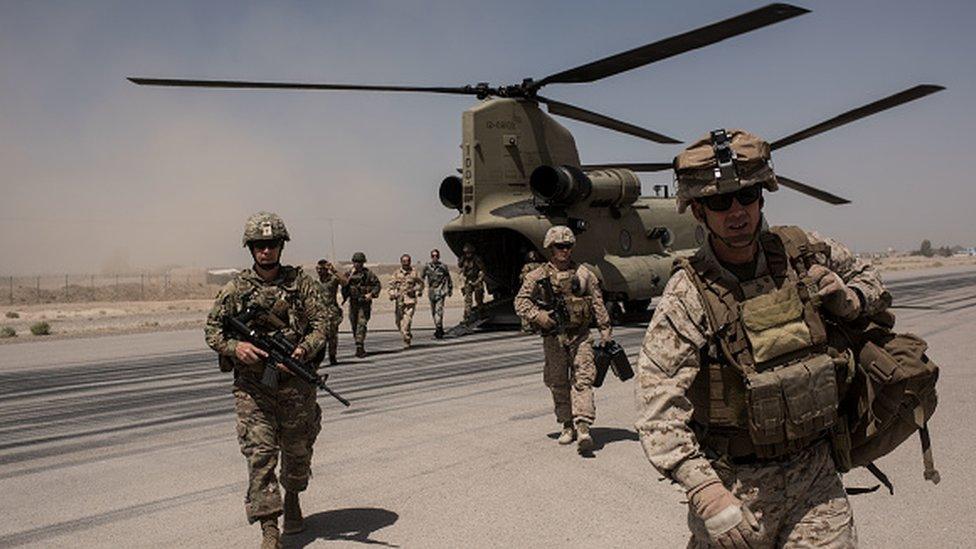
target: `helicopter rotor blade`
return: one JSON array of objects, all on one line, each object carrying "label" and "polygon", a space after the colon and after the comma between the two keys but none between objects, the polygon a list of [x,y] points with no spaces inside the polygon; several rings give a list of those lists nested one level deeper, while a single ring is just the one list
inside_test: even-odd
[{"label": "helicopter rotor blade", "polygon": [[150,86],[240,89],[274,89],[297,90],[331,90],[354,91],[409,92],[419,92],[466,95],[478,95],[479,90],[472,86],[448,87],[402,86],[339,84],[331,84],[284,82],[221,80],[205,80],[129,77],[128,80],[137,85]]},{"label": "helicopter rotor blade", "polygon": [[828,120],[792,134],[769,144],[772,150],[778,149],[860,119],[943,90],[946,88],[938,85],[919,85],[855,109],[848,111]]},{"label": "helicopter rotor blade", "polygon": [[849,204],[851,201],[828,192],[805,184],[789,178],[777,174],[776,178],[779,184],[809,196],[834,205]]},{"label": "helicopter rotor blade", "polygon": [[589,171],[592,170],[615,169],[625,169],[637,172],[655,172],[671,170],[673,167],[672,163],[615,163],[593,164],[585,164],[581,166],[581,169]]},{"label": "helicopter rotor blade", "polygon": [[809,10],[788,4],[775,3],[728,19],[595,61],[548,76],[534,83],[532,89],[536,90],[547,84],[556,83],[581,83],[594,81],[627,71],[686,52],[696,49],[809,12]]},{"label": "helicopter rotor blade", "polygon": [[656,143],[669,144],[681,143],[681,141],[647,129],[572,105],[535,95],[535,99],[547,105],[548,110],[550,114],[562,116],[638,137],[649,140]]}]

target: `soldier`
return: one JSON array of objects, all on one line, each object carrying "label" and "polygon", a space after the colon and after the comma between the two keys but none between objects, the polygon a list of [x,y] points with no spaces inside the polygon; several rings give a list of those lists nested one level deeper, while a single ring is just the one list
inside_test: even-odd
[{"label": "soldier", "polygon": [[[596,374],[589,325],[595,319],[604,344],[612,339],[610,320],[604,304],[596,275],[584,266],[575,264],[571,259],[575,236],[567,226],[553,226],[546,232],[543,245],[551,254],[550,261],[527,274],[515,299],[515,308],[518,315],[542,331],[545,360],[543,380],[552,393],[557,421],[563,426],[557,443],[565,445],[577,440],[580,453],[589,452],[594,447],[589,429],[595,419],[595,407],[592,387]],[[538,303],[545,279],[549,281],[553,292],[559,294],[565,305],[564,325],[558,326],[554,311],[543,309]]]},{"label": "soldier", "polygon": [[[534,250],[531,250],[526,253],[525,262],[521,269],[519,277],[519,286],[523,283],[527,274],[543,264],[540,260],[538,253]],[[532,333],[533,329],[531,325],[524,317],[521,321],[521,331],[524,333]]]},{"label": "soldier", "polygon": [[[222,288],[207,319],[205,332],[208,345],[218,352],[221,371],[234,371],[234,393],[238,440],[249,469],[249,480],[245,503],[246,516],[250,523],[260,522],[263,536],[262,548],[280,548],[278,517],[284,513],[284,532],[289,535],[305,528],[299,502],[299,493],[307,488],[314,442],[320,430],[321,410],[316,404],[316,388],[287,373],[283,365],[266,364],[267,353],[247,342],[236,339],[223,329],[226,317],[241,313],[247,305],[258,307],[266,312],[251,322],[250,327],[262,331],[283,330],[287,338],[297,345],[292,356],[298,360],[314,360],[325,344],[326,332],[332,313],[323,303],[319,285],[299,268],[280,264],[280,256],[289,236],[283,221],[274,213],[260,212],[249,217],[244,228],[243,243],[249,250],[255,263]],[[277,388],[271,389],[261,381],[266,368],[276,368]],[[275,468],[281,454],[280,484],[286,489],[283,503]]]},{"label": "soldier", "polygon": [[459,260],[458,267],[462,275],[462,293],[464,297],[464,322],[472,323],[475,311],[480,311],[483,304],[484,295],[485,267],[484,263],[480,256],[475,255],[475,246],[470,243],[465,243],[462,249],[463,255]]},{"label": "soldier", "polygon": [[830,430],[837,417],[838,391],[852,364],[847,351],[826,353],[825,321],[849,320],[883,311],[891,301],[876,271],[840,244],[794,227],[763,228],[763,188],[773,192],[779,187],[771,165],[769,144],[742,130],[718,130],[684,150],[674,161],[679,214],[689,207],[709,237],[693,257],[678,261],[647,329],[639,357],[636,396],[639,418],[636,425],[647,458],[659,472],[678,484],[689,500],[690,547],[856,546],[856,535],[852,512],[831,453]]},{"label": "soldier", "polygon": [[379,296],[381,285],[377,276],[364,266],[367,258],[363,252],[355,252],[352,257],[353,268],[346,274],[348,282],[342,288],[343,299],[349,301],[349,316],[356,346],[356,357],[361,358],[366,356],[364,345],[367,329],[367,324],[370,317],[372,300]]},{"label": "soldier", "polygon": [[330,262],[324,259],[319,259],[316,269],[322,289],[325,306],[330,311],[330,315],[334,320],[328,327],[326,343],[330,365],[337,365],[338,330],[342,319],[342,312],[338,302],[337,295],[340,286],[344,286],[349,282],[346,275],[338,272]]},{"label": "soldier", "polygon": [[443,323],[444,303],[447,297],[453,296],[453,282],[447,265],[440,261],[440,253],[438,249],[430,251],[430,262],[424,266],[421,277],[427,284],[432,316],[435,326],[434,336],[439,340],[444,337]]},{"label": "soldier", "polygon": [[410,347],[412,338],[411,328],[413,316],[416,308],[417,299],[422,296],[424,284],[417,272],[411,265],[411,257],[407,254],[403,254],[400,259],[401,268],[393,274],[388,291],[390,299],[395,302],[395,321],[403,339],[404,350]]}]

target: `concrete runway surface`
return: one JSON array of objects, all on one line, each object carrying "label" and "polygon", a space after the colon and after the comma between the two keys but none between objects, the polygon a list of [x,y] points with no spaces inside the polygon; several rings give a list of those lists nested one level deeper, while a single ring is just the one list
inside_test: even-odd
[{"label": "concrete runway surface", "polygon": [[[400,353],[397,333],[373,331],[368,340],[373,355],[362,361],[352,360],[349,334],[341,335],[343,364],[331,369],[330,384],[354,403],[348,410],[321,393],[324,427],[315,448],[314,477],[302,500],[309,526],[303,534],[285,537],[286,547],[352,547],[365,544],[392,547],[678,547],[686,543],[684,497],[646,463],[634,431],[633,386],[610,377],[598,392],[594,458],[582,458],[573,448],[557,446],[549,393],[541,382],[541,340],[509,333],[486,333],[437,343],[422,329],[414,349]],[[21,344],[4,347],[0,363],[0,546],[211,547],[258,546],[259,529],[246,523],[242,505],[246,467],[236,444],[229,376],[218,372],[214,355],[203,344],[201,332],[191,331]],[[852,497],[862,547],[969,547],[976,537],[971,505],[975,501],[976,379],[971,364],[976,352],[976,268],[934,270],[888,276],[898,315],[898,330],[916,332],[931,343],[930,355],[942,368],[939,409],[931,425],[936,463],[943,477],[938,487],[924,481],[917,437],[878,463],[895,482],[895,496],[882,491]],[[634,360],[644,328],[619,327],[615,334]],[[849,487],[874,484],[867,472],[855,471],[844,478]],[[425,308],[416,315],[421,324],[430,322]]]}]

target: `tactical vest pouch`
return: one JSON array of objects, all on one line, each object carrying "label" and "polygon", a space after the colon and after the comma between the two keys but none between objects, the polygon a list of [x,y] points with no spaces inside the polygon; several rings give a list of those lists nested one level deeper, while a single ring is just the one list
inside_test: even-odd
[{"label": "tactical vest pouch", "polygon": [[743,302],[741,306],[741,315],[752,350],[755,363],[760,364],[796,351],[813,346],[810,330],[804,320],[804,307],[794,284],[786,283],[782,288],[756,297]]},{"label": "tactical vest pouch", "polygon": [[565,300],[568,316],[567,329],[574,329],[585,328],[589,326],[592,319],[591,308],[588,300],[582,297],[572,296],[567,296]]},{"label": "tactical vest pouch", "polygon": [[755,446],[784,445],[784,451],[795,441],[808,440],[831,427],[836,420],[838,401],[833,361],[826,355],[816,355],[806,360],[773,370],[749,374],[747,380],[749,395],[749,426],[750,436]]}]

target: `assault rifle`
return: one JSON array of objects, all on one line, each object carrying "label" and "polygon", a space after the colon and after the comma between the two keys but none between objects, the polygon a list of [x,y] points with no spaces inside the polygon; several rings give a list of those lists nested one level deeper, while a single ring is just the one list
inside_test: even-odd
[{"label": "assault rifle", "polygon": [[542,330],[542,335],[548,335],[561,334],[565,332],[565,328],[569,320],[569,313],[564,299],[561,293],[555,291],[549,277],[544,277],[536,281],[536,288],[533,294],[533,300],[538,307],[543,310],[549,312],[551,318],[555,324],[552,328]]},{"label": "assault rifle", "polygon": [[327,386],[325,382],[325,376],[318,375],[303,364],[291,356],[297,346],[289,341],[280,330],[268,335],[263,334],[254,329],[248,327],[248,323],[264,311],[250,305],[240,316],[227,316],[226,325],[229,329],[243,340],[248,342],[268,354],[262,379],[262,383],[272,389],[276,389],[278,384],[276,364],[282,364],[288,372],[306,382],[323,390],[347,407],[350,406],[350,402]]}]

